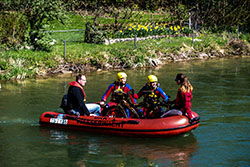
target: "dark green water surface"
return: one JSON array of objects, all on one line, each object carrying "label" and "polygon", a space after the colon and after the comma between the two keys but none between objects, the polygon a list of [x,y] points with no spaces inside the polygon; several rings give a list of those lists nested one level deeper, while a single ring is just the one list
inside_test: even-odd
[{"label": "dark green water surface", "polygon": [[[0,95],[0,167],[59,167],[63,166],[68,167],[74,166],[85,167],[138,167],[150,166],[159,167],[174,166],[207,167],[227,167],[250,166],[250,58],[240,58],[236,59],[220,59],[205,61],[194,61],[186,63],[178,63],[166,65],[157,69],[131,70],[127,70],[128,78],[128,83],[137,91],[141,88],[146,81],[147,75],[154,74],[158,76],[162,89],[174,100],[178,86],[174,81],[175,75],[181,71],[186,74],[194,87],[192,103],[192,110],[198,113],[202,119],[199,127],[190,133],[172,138],[135,138],[111,136],[98,134],[90,134],[85,132],[55,129],[40,127],[39,122],[39,118],[42,113],[49,110],[58,112],[62,111],[59,107],[62,95],[67,92],[68,82],[74,80],[74,76],[59,76],[47,79],[32,79],[21,82],[1,82]],[[95,72],[87,75],[87,84],[85,88],[88,102],[94,102],[99,101],[110,83],[115,80],[116,72]]]}]

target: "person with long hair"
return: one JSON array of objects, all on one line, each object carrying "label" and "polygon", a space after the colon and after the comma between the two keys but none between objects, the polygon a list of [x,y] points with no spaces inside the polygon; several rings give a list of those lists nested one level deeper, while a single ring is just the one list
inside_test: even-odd
[{"label": "person with long hair", "polygon": [[162,117],[174,115],[184,115],[188,117],[190,121],[191,122],[192,122],[199,119],[194,116],[191,109],[191,103],[193,87],[190,82],[189,83],[188,77],[181,73],[179,73],[178,75],[177,73],[175,80],[176,82],[179,86],[177,93],[176,99],[173,101],[172,102],[174,105],[173,109],[172,109],[165,113]]},{"label": "person with long hair", "polygon": [[190,82],[189,83],[188,77],[181,73],[176,75],[176,79],[175,80],[178,85],[180,85],[179,89],[178,89],[176,98],[175,103],[175,108],[181,110],[184,115],[186,115],[192,122],[195,118],[196,117],[192,114],[191,107],[191,103],[193,87]]}]

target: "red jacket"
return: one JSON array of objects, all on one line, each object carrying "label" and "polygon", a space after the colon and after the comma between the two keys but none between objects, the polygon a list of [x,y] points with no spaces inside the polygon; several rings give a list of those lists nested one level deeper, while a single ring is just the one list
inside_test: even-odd
[{"label": "red jacket", "polygon": [[189,116],[189,113],[193,112],[191,110],[191,103],[192,95],[192,91],[188,92],[183,92],[179,90],[178,90],[175,104],[176,108],[180,109],[181,111],[186,112]]}]

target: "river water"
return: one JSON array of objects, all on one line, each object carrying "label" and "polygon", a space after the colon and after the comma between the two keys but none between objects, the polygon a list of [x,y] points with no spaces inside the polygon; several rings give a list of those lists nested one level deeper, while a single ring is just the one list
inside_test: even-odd
[{"label": "river water", "polygon": [[[219,59],[204,61],[194,61],[186,63],[179,63],[169,64],[157,69],[131,70],[127,70],[128,78],[128,82],[137,92],[145,82],[147,75],[152,74],[157,75],[161,84],[161,88],[174,100],[178,86],[174,81],[175,75],[181,71],[186,74],[194,87],[192,103],[192,110],[198,113],[202,119],[199,127],[190,133],[175,137],[167,138],[134,138],[95,134],[90,134],[85,132],[54,129],[50,128],[40,127],[39,122],[40,115],[45,111],[62,111],[59,107],[62,95],[67,92],[68,82],[74,80],[74,76],[59,76],[46,79],[31,79],[20,82],[1,82],[0,95],[0,166],[12,167],[45,167],[60,166],[101,167],[148,166],[160,167],[171,166],[183,166],[198,167],[211,166],[226,167],[250,166],[250,58],[235,58],[231,59]],[[116,72],[95,72],[87,75],[87,83],[85,90],[88,102],[94,102],[99,101],[109,84],[115,80]]]}]

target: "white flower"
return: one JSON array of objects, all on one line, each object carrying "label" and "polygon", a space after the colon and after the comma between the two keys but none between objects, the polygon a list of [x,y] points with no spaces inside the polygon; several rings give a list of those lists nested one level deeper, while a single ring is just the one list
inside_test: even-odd
[{"label": "white flower", "polygon": [[48,44],[53,45],[56,43],[53,41]]},{"label": "white flower", "polygon": [[26,49],[31,49],[31,47],[29,46],[25,46]]}]

